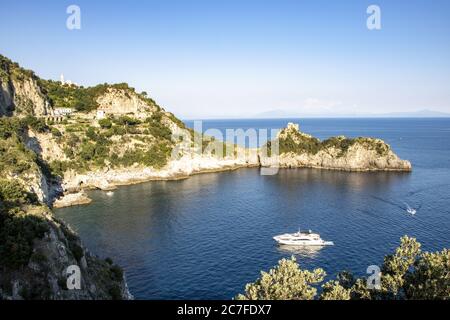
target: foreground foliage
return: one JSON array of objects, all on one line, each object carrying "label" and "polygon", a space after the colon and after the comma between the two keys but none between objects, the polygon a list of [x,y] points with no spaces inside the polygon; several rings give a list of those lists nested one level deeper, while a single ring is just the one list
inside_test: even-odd
[{"label": "foreground foliage", "polygon": [[[366,278],[356,278],[349,272],[341,272],[335,280],[331,280],[322,285],[322,291],[318,299],[327,300],[358,300],[362,299],[379,300],[430,299],[450,299],[450,250],[446,249],[440,252],[430,253],[420,251],[421,245],[416,239],[404,236],[394,254],[385,257],[381,270],[381,288],[377,289],[368,288]],[[321,283],[326,275],[322,269],[316,269],[311,272],[300,268],[294,256],[290,260],[284,259],[280,260],[277,266],[268,272],[261,272],[261,277],[253,283],[247,284],[244,294],[239,294],[236,298],[240,300],[310,300],[316,298],[316,289],[313,285]]]}]

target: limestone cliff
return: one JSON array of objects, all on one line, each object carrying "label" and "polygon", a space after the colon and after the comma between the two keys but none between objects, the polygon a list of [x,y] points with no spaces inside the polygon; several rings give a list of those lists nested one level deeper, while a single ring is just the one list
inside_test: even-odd
[{"label": "limestone cliff", "polygon": [[116,115],[116,116],[128,114],[140,119],[143,119],[150,116],[154,112],[158,111],[158,106],[155,104],[150,102],[134,92],[130,92],[129,90],[121,89],[110,87],[104,93],[97,97],[96,101],[98,105],[97,110],[102,111],[107,115]]},{"label": "limestone cliff", "polygon": [[9,116],[14,115],[25,115],[44,116],[51,113],[51,107],[49,102],[38,82],[38,79],[32,71],[26,70],[21,68],[15,63],[0,55],[0,116],[5,115]]}]

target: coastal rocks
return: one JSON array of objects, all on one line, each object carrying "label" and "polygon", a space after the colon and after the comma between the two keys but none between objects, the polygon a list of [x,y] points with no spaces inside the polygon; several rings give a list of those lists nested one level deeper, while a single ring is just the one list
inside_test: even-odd
[{"label": "coastal rocks", "polygon": [[208,172],[215,172],[236,169],[253,166],[258,166],[256,149],[252,152],[248,152],[240,157],[219,158],[211,155],[202,155],[195,153],[184,154],[180,159],[170,161],[163,169],[156,169],[149,167],[132,167],[104,170],[93,171],[83,174],[78,174],[72,171],[65,174],[63,184],[63,189],[67,191],[64,196],[54,202],[53,207],[58,208],[89,203],[90,199],[80,190],[87,189],[113,190],[116,186],[133,184],[156,180],[169,180],[182,179],[194,174]]},{"label": "coastal rocks", "polygon": [[302,167],[352,171],[411,171],[412,167],[409,161],[400,159],[390,148],[385,142],[379,139],[365,138],[348,139],[342,136],[333,138],[322,142],[310,135],[305,134],[299,131],[299,126],[295,124],[290,123],[287,128],[281,131],[278,136],[280,146],[280,152],[279,156],[260,156],[260,163],[262,167],[298,168]]},{"label": "coastal rocks", "polygon": [[79,192],[75,193],[68,193],[57,199],[53,202],[53,207],[55,208],[59,208],[78,205],[85,205],[90,203],[93,201],[83,192]]},{"label": "coastal rocks", "polygon": [[261,157],[261,166],[266,167],[293,168],[312,168],[336,170],[351,171],[411,171],[411,165],[409,161],[399,159],[392,151],[386,156],[380,157],[372,152],[364,149],[356,148],[344,157],[337,157],[325,151],[320,152],[314,155],[306,154],[285,153],[277,157]]}]

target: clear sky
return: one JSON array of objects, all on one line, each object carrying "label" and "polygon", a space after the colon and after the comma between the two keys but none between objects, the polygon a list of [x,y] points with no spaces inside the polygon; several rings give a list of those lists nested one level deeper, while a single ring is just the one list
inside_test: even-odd
[{"label": "clear sky", "polygon": [[[0,53],[35,71],[40,77],[58,79],[62,72],[66,78],[83,85],[111,82],[127,82],[138,90],[145,90],[165,108],[184,118],[231,117],[245,117],[276,109],[308,114],[376,113],[425,109],[450,112],[450,0],[372,0],[249,1],[219,0],[148,1],[128,0],[114,1],[72,0],[8,1],[0,0]],[[81,9],[81,30],[66,29],[66,7],[76,3]],[[381,30],[367,30],[367,6],[377,4],[381,9]]]}]

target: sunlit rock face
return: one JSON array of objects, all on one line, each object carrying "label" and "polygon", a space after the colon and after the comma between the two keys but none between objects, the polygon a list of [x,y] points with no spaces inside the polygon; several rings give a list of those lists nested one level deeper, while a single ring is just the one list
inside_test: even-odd
[{"label": "sunlit rock face", "polygon": [[307,134],[300,132],[299,125],[290,123],[287,127],[279,132],[278,136],[280,148],[278,156],[274,155],[267,156],[261,155],[260,160],[261,166],[268,167],[296,168],[305,167],[329,169],[353,171],[374,171],[379,170],[406,171],[410,171],[412,168],[410,161],[400,159],[385,142],[379,139],[369,138],[365,138],[347,139],[342,136],[336,137],[325,141],[321,141]]}]

